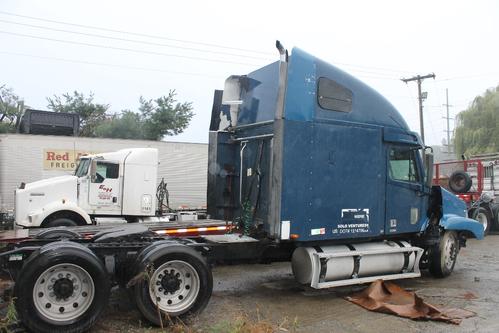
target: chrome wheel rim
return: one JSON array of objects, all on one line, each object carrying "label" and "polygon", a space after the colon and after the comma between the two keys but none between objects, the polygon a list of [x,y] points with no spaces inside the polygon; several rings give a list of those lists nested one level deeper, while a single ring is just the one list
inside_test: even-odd
[{"label": "chrome wheel rim", "polygon": [[149,284],[149,292],[152,302],[161,310],[167,313],[175,315],[181,314],[189,310],[195,301],[199,293],[200,285],[200,281],[199,276],[195,269],[189,263],[178,260],[174,260],[164,263],[155,270],[151,277]]},{"label": "chrome wheel rim", "polygon": [[53,266],[44,271],[38,278],[35,283],[33,290],[33,298],[35,309],[45,318],[50,322],[60,324],[64,324],[73,321],[85,313],[92,303],[95,295],[95,288],[93,280],[89,273],[84,269],[78,265],[65,263]]},{"label": "chrome wheel rim", "polygon": [[480,212],[480,213],[477,214],[476,219],[479,223],[481,223],[484,229],[484,231],[487,230],[488,224],[488,220],[486,214]]},{"label": "chrome wheel rim", "polygon": [[457,254],[457,250],[455,238],[451,236],[448,236],[446,240],[444,246],[444,264],[448,269],[452,268],[456,258]]}]

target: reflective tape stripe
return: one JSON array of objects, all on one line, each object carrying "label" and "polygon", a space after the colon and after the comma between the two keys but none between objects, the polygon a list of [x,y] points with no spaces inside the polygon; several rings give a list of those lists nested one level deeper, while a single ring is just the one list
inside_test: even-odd
[{"label": "reflective tape stripe", "polygon": [[156,233],[162,235],[180,234],[191,233],[197,233],[215,231],[225,231],[230,229],[230,226],[213,226],[211,227],[201,227],[191,228],[169,229],[159,230],[153,231]]}]

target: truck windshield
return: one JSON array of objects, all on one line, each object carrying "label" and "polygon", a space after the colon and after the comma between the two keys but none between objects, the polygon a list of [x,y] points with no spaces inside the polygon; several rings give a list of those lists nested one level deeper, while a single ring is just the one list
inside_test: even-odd
[{"label": "truck windshield", "polygon": [[90,159],[86,158],[88,159],[81,159],[75,172],[75,174],[77,177],[81,177],[87,175],[89,166],[90,164]]}]

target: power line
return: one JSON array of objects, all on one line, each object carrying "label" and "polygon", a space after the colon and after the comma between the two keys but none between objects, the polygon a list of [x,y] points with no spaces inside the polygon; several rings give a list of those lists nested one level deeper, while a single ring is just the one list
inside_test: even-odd
[{"label": "power line", "polygon": [[[2,11],[0,11],[0,14],[23,18],[45,22],[58,24],[77,27],[81,28],[97,30],[143,37],[164,40],[190,44],[201,45],[205,46],[232,50],[264,55],[265,56],[273,56],[274,53],[265,52],[242,48],[233,47],[219,44],[185,40],[156,35],[128,31],[81,24],[72,23],[61,21],[13,13]],[[382,71],[401,73],[410,73],[407,70],[373,67],[340,62],[334,62],[339,65]],[[244,57],[251,58],[251,56],[245,55],[240,55]],[[20,22],[15,24],[21,24]]]},{"label": "power line", "polygon": [[170,74],[187,75],[208,77],[215,78],[219,78],[223,76],[218,76],[200,73],[172,71],[168,70],[154,68],[140,67],[121,65],[105,63],[94,62],[79,60],[70,59],[64,58],[50,57],[35,55],[14,52],[0,51],[0,54],[4,54],[34,58],[49,60],[59,61],[63,62],[90,65],[94,65],[108,67],[137,70],[143,71],[158,72],[166,73]]},{"label": "power line", "polygon": [[62,43],[78,45],[97,48],[113,49],[114,50],[153,55],[171,57],[179,58],[184,59],[205,61],[212,62],[226,63],[233,64],[249,66],[256,66],[255,64],[216,59],[212,59],[199,57],[165,53],[153,51],[140,50],[128,48],[119,47],[104,45],[95,44],[83,42],[72,41],[61,39],[37,36],[26,34],[17,33],[6,31],[0,30],[0,33],[21,37],[36,39],[45,40]]},{"label": "power line", "polygon": [[151,42],[134,39],[106,36],[97,34],[80,32],[62,29],[53,28],[44,26],[31,24],[23,23],[0,19],[0,22],[17,25],[53,31],[73,34],[92,37],[114,40],[121,41],[137,43],[141,44],[166,47],[175,48],[185,50],[208,53],[215,54],[227,55],[239,57],[255,59],[260,60],[269,60],[269,58],[265,58],[256,56],[251,56],[242,54],[230,53],[221,51],[205,50],[197,48],[187,47],[168,44]]},{"label": "power line", "polygon": [[24,18],[46,22],[65,25],[88,29],[99,30],[116,33],[126,34],[143,37],[172,41],[184,43],[201,45],[206,46],[240,51],[266,55],[273,55],[273,53],[264,52],[241,48],[234,47],[211,43],[202,42],[171,38],[163,36],[141,33],[115,29],[94,26],[81,24],[71,23],[62,21],[54,20],[31,16],[18,14],[2,11],[0,11],[0,14]]}]

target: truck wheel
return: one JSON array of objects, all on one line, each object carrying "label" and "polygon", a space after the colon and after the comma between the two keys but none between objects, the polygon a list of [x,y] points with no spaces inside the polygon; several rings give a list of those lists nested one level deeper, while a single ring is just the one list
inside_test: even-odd
[{"label": "truck wheel", "polygon": [[[210,299],[212,290],[212,278],[211,271],[205,260],[197,251],[182,245],[159,247],[149,253],[141,264],[142,270],[147,272],[145,277],[136,283],[134,287],[135,300],[138,308],[147,320],[154,324],[159,326],[161,322],[165,322],[166,316],[184,318],[202,311]],[[159,312],[164,317],[160,319]]]},{"label": "truck wheel", "polygon": [[435,245],[429,249],[428,257],[429,261],[429,270],[432,275],[436,277],[441,278],[449,276],[452,272],[454,268],[459,250],[459,243],[456,232],[452,231],[446,231],[440,239],[439,244]]},{"label": "truck wheel", "polygon": [[47,244],[32,254],[25,262],[15,283],[16,310],[19,317],[24,324],[30,331],[39,332],[83,332],[89,330],[106,306],[109,296],[110,289],[109,280],[104,265],[90,250],[79,244],[66,241]]},{"label": "truck wheel", "polygon": [[489,233],[492,223],[492,218],[490,213],[487,209],[482,207],[478,207],[472,214],[472,218],[476,220],[481,223],[484,229],[484,236],[485,236]]},{"label": "truck wheel", "polygon": [[472,180],[470,176],[467,172],[461,171],[454,171],[449,178],[449,186],[451,190],[455,193],[465,193],[469,191],[472,185]]},{"label": "truck wheel", "polygon": [[492,220],[492,224],[491,229],[497,230],[499,227],[499,204],[495,203],[492,203],[491,205],[492,211],[494,216]]},{"label": "truck wheel", "polygon": [[72,219],[66,218],[55,218],[55,219],[47,223],[46,227],[58,227],[67,226],[65,227],[77,226],[78,224],[74,221]]}]

